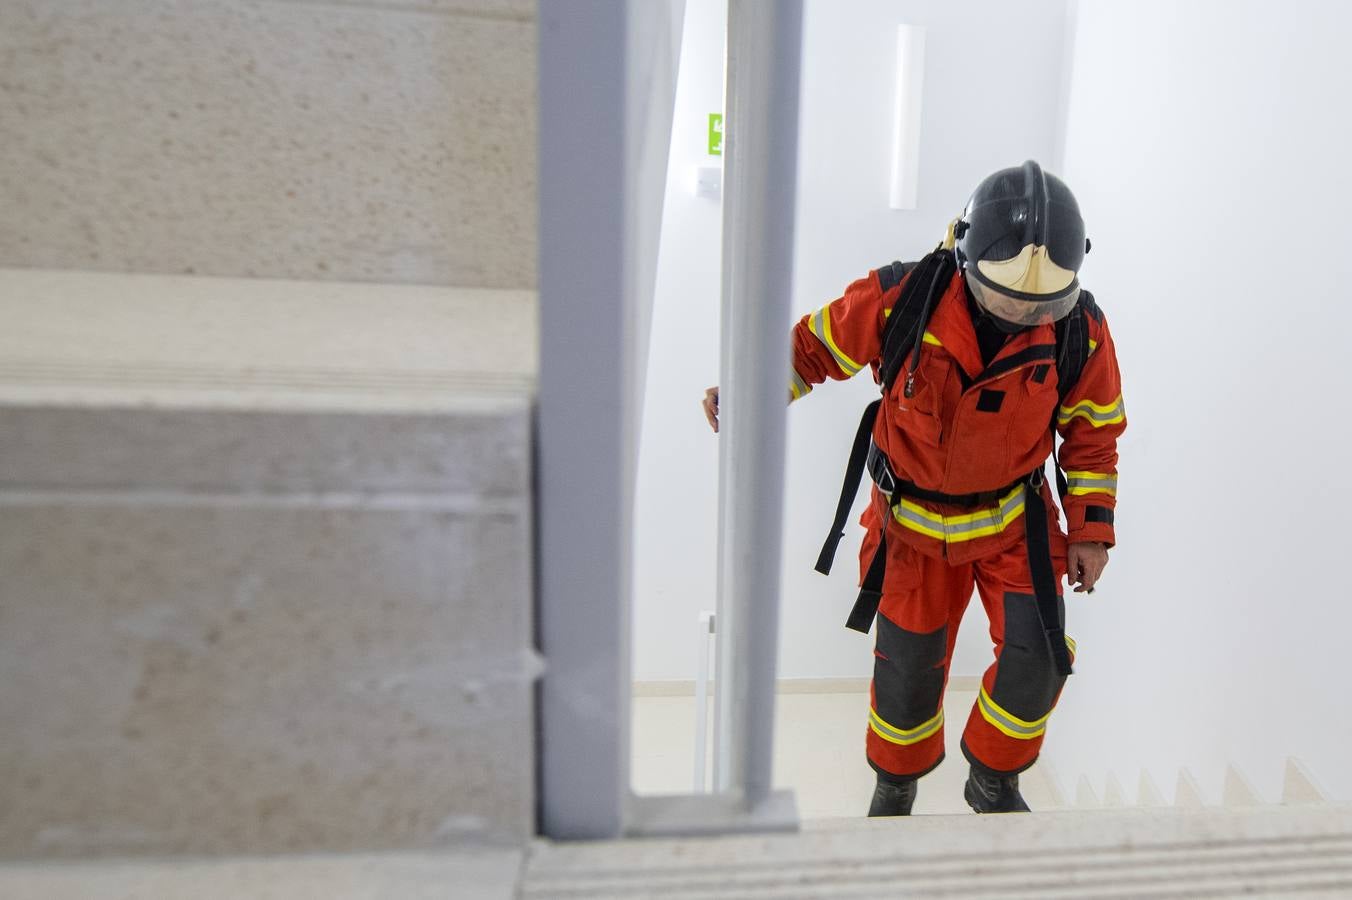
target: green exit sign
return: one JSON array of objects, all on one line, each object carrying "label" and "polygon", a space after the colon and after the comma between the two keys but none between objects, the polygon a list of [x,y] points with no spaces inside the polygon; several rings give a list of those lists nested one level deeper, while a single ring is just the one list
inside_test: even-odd
[{"label": "green exit sign", "polygon": [[707,151],[709,156],[722,156],[723,127],[723,115],[719,113],[709,113],[708,118],[707,141]]}]

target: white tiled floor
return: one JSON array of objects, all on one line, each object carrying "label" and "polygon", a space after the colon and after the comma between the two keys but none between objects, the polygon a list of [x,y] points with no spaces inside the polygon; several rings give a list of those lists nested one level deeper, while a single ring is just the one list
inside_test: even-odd
[{"label": "white tiled floor", "polygon": [[[795,789],[799,812],[803,820],[859,816],[866,814],[876,777],[865,761],[864,742],[868,704],[867,693],[845,693],[789,693],[778,695],[776,712],[775,779],[777,786]],[[633,700],[632,784],[639,794],[690,793],[693,783],[694,697],[639,697]],[[975,698],[975,692],[950,689],[945,702],[947,758],[940,767],[921,781],[915,812],[919,814],[970,813],[961,795],[968,768],[959,748],[961,732]],[[1036,766],[1021,777],[1021,791],[1034,810],[1048,810],[1064,807],[1052,782]]]}]

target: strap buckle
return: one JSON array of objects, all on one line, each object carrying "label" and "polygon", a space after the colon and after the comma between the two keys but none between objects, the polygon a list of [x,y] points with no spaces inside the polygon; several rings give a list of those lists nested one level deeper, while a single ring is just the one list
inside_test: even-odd
[{"label": "strap buckle", "polygon": [[896,478],[886,457],[874,442],[870,441],[867,459],[867,467],[874,483],[890,498],[896,493],[898,487]]}]

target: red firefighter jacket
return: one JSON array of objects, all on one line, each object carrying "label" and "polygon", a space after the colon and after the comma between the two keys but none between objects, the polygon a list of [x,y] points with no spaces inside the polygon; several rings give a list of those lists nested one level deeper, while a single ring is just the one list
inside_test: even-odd
[{"label": "red firefighter jacket", "polygon": [[[1062,403],[1059,399],[1056,366],[1047,359],[1046,348],[1056,346],[1054,325],[1037,326],[1012,336],[988,366],[983,366],[961,274],[957,272],[936,304],[925,331],[912,397],[905,397],[903,387],[910,371],[911,353],[881,407],[873,429],[873,441],[885,452],[896,474],[924,489],[949,494],[985,492],[1005,487],[1042,465],[1053,450],[1052,421],[1062,440],[1059,456],[1070,486],[1064,504],[1068,541],[1115,543],[1113,520],[1117,483],[1117,439],[1126,427],[1119,370],[1111,335],[1101,311],[1087,317],[1091,352],[1078,381]],[[800,320],[793,330],[792,398],[796,400],[827,379],[845,380],[870,365],[877,382],[883,329],[906,280],[884,292],[876,270],[850,285],[843,296]],[[1005,491],[998,502],[978,510],[904,498],[892,509],[876,486],[866,526],[886,516],[889,536],[956,564],[1002,550],[1023,538],[1024,486]]]}]

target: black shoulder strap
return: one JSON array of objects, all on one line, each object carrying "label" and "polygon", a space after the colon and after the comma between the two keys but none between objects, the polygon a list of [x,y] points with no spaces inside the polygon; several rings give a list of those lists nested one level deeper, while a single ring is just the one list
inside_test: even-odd
[{"label": "black shoulder strap", "polygon": [[[1056,352],[1058,384],[1058,407],[1064,404],[1067,397],[1078,381],[1092,349],[1088,329],[1088,318],[1102,321],[1102,313],[1097,306],[1091,293],[1082,290],[1076,305],[1056,326]],[[1054,465],[1059,495],[1064,499],[1068,490],[1068,483],[1058,457],[1054,451]],[[1055,431],[1058,411],[1053,412],[1051,427],[1053,431],[1053,446],[1055,446]]]},{"label": "black shoulder strap", "polygon": [[[881,367],[883,394],[888,392],[900,368],[907,349],[925,323],[921,321],[928,313],[927,293],[946,256],[952,258],[949,252],[936,250],[916,263],[893,262],[877,269],[881,290],[886,293],[910,275],[893,306],[882,334]],[[857,430],[831,530],[824,544],[815,567],[818,572],[829,574],[847,519],[860,485],[874,424],[881,401],[876,399],[865,410]]]},{"label": "black shoulder strap", "polygon": [[[904,267],[911,274],[893,307],[882,336],[880,376],[883,394],[888,393],[903,365],[907,350],[914,345],[918,332],[923,332],[929,314],[932,310],[928,302],[930,289],[936,286],[935,279],[952,259],[951,251],[936,249],[917,262]],[[894,267],[904,264],[894,263]]]},{"label": "black shoulder strap", "polygon": [[902,281],[908,272],[916,266],[917,262],[905,262],[895,261],[878,268],[877,270],[881,291],[885,294]]},{"label": "black shoulder strap", "polygon": [[1063,402],[1078,381],[1091,351],[1087,320],[1091,318],[1101,322],[1102,314],[1089,291],[1082,291],[1076,305],[1067,316],[1056,324],[1057,366],[1059,401]]}]

